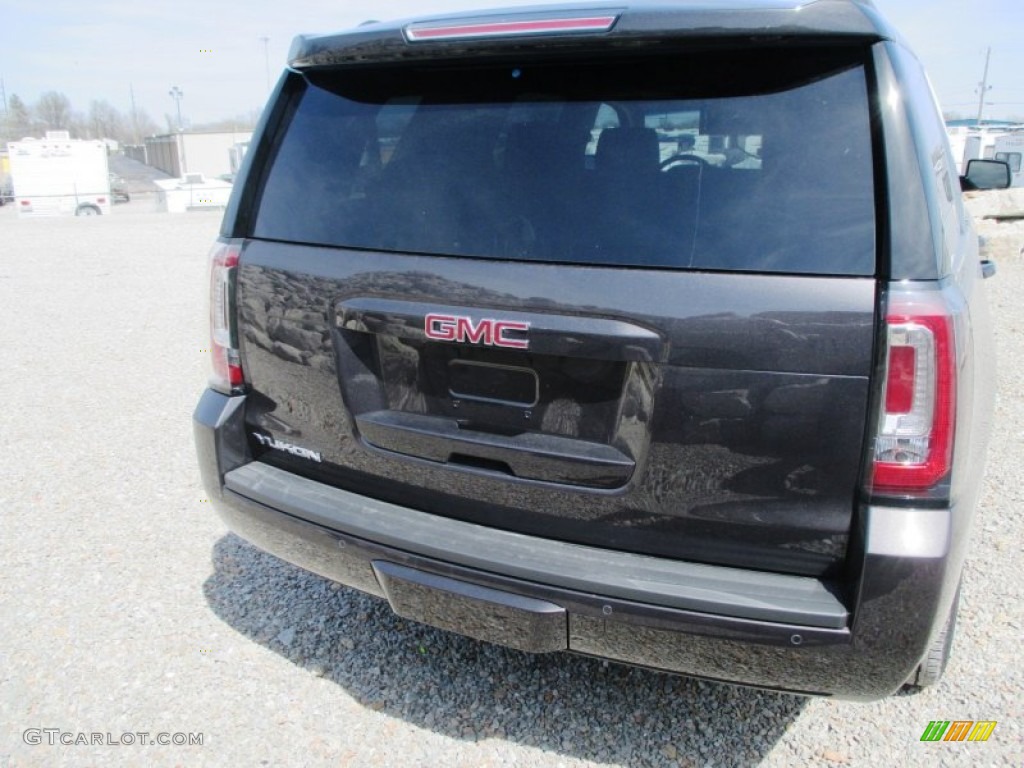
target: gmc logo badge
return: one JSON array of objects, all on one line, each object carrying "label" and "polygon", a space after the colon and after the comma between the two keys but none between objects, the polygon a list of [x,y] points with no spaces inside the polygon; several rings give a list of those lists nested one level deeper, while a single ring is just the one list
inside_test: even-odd
[{"label": "gmc logo badge", "polygon": [[530,323],[485,318],[475,322],[470,317],[431,313],[425,316],[424,331],[427,338],[440,341],[465,342],[506,348],[527,349],[530,343],[527,339],[509,337],[512,332],[526,332],[530,328]]}]

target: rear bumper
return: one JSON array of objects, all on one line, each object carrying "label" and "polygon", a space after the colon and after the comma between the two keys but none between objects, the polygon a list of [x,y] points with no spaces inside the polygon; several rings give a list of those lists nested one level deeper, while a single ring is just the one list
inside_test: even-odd
[{"label": "rear bumper", "polygon": [[194,414],[195,438],[205,486],[228,527],[263,549],[313,572],[387,600],[399,614],[481,639],[531,651],[567,650],[676,673],[798,693],[873,700],[896,691],[911,674],[945,616],[960,569],[949,562],[951,510],[864,509],[859,582],[845,591],[816,579],[680,562],[538,538],[449,519],[364,497],[251,460],[242,422],[244,397],[231,398],[207,390]]}]

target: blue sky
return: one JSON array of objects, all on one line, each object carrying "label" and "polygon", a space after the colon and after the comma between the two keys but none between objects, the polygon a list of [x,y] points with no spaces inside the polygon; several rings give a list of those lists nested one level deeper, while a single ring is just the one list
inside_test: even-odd
[{"label": "blue sky", "polygon": [[[264,37],[273,81],[283,67],[291,39],[296,33],[339,31],[369,19],[392,19],[455,10],[532,4],[531,0],[283,0],[249,0],[245,3],[216,0],[46,0],[36,3],[1,0],[0,7],[0,72],[7,95],[16,94],[31,105],[44,90],[64,91],[77,111],[86,111],[92,99],[105,99],[126,114],[130,107],[129,87],[134,87],[137,105],[163,126],[165,114],[174,113],[174,102],[167,92],[176,84],[184,94],[181,106],[185,119],[196,123],[226,118],[262,107],[267,94]],[[877,7],[898,27],[927,66],[943,108],[975,116],[986,48],[992,46],[987,117],[1024,116],[1024,0],[876,0]]]}]

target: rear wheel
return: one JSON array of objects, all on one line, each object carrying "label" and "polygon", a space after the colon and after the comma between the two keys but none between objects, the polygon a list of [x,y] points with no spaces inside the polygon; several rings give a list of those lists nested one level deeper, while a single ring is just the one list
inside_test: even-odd
[{"label": "rear wheel", "polygon": [[76,216],[98,216],[101,212],[97,207],[90,205],[81,205],[76,211]]},{"label": "rear wheel", "polygon": [[959,585],[945,624],[940,632],[936,637],[925,656],[914,673],[905,684],[903,690],[907,693],[916,693],[939,682],[948,664],[953,645],[961,592]]}]

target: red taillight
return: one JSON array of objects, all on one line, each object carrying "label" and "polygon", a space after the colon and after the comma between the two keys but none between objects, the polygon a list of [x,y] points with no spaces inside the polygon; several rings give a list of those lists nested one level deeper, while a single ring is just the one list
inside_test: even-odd
[{"label": "red taillight", "polygon": [[897,295],[891,295],[886,324],[886,355],[885,386],[873,448],[870,488],[874,494],[897,494],[927,490],[944,478],[951,470],[956,398],[956,360],[953,318],[940,294]]},{"label": "red taillight", "polygon": [[244,384],[244,377],[240,361],[235,304],[235,276],[242,246],[236,241],[222,241],[215,244],[210,255],[210,318],[212,365],[213,371],[210,383],[212,387],[228,394],[239,391]]}]

